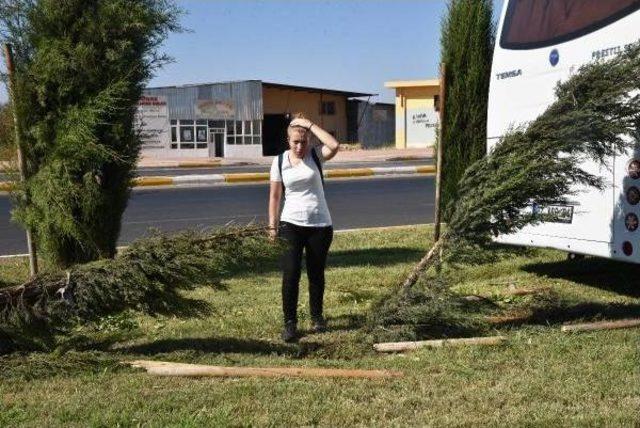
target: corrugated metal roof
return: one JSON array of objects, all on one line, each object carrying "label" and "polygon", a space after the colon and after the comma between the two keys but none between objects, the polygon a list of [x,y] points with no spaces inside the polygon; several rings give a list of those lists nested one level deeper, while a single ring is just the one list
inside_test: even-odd
[{"label": "corrugated metal roof", "polygon": [[261,120],[263,115],[262,96],[262,87],[260,81],[239,81],[231,82],[147,88],[142,92],[146,95],[167,97],[168,110],[171,119],[190,119],[199,118],[218,119],[231,118],[227,116],[218,116],[215,109],[209,114],[198,111],[198,107],[204,101],[212,101],[226,103],[233,108],[233,118],[237,120]]},{"label": "corrugated metal roof", "polygon": [[271,88],[295,90],[299,91],[314,92],[329,94],[346,96],[350,98],[357,97],[365,97],[377,95],[378,94],[364,93],[325,88],[311,87],[285,84],[269,82],[262,82],[263,87]]},{"label": "corrugated metal roof", "polygon": [[286,84],[273,82],[266,82],[259,80],[239,80],[237,81],[212,82],[188,84],[172,86],[152,87],[146,88],[150,90],[177,88],[187,88],[213,85],[238,84],[242,84],[250,82],[257,82],[266,87],[313,92],[320,92],[330,94],[340,95],[348,97],[364,97],[373,96],[378,94],[349,91],[336,89]]}]

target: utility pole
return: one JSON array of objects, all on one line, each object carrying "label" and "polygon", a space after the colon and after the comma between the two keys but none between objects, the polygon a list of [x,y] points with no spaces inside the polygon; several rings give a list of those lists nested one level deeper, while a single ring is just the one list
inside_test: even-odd
[{"label": "utility pole", "polygon": [[[12,48],[10,44],[4,44],[4,54],[7,68],[8,78],[8,88],[10,101],[12,104],[17,152],[18,164],[21,182],[26,181],[26,161],[22,151],[20,123],[18,116],[15,97],[15,69]],[[33,240],[31,230],[27,227],[26,233],[29,256],[30,268],[30,273],[33,278],[38,272],[38,266],[35,242]],[[28,194],[27,201],[28,203]]]},{"label": "utility pole", "polygon": [[441,184],[444,142],[443,137],[445,104],[446,88],[446,64],[441,62],[440,69],[439,102],[439,126],[437,152],[436,169],[435,211],[434,242],[438,241],[440,237],[441,221]]}]

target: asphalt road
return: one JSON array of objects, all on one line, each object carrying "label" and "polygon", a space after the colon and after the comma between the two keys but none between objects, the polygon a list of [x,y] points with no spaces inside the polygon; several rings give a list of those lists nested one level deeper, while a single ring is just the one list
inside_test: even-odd
[{"label": "asphalt road", "polygon": [[[124,218],[120,244],[123,245],[143,235],[151,226],[166,231],[175,231],[187,228],[217,226],[229,223],[246,224],[252,221],[266,222],[267,210],[268,184],[263,183],[232,186],[140,189],[134,191]],[[335,229],[340,229],[425,223],[434,221],[434,180],[432,176],[407,177],[354,179],[326,181],[326,193]],[[23,231],[9,221],[10,203],[6,195],[0,195],[0,255],[26,253],[26,242]]]}]

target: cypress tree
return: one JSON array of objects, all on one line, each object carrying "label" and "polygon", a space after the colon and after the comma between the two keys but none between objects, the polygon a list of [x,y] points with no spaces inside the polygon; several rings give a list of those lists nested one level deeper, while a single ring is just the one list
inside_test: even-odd
[{"label": "cypress tree", "polygon": [[466,168],[486,154],[486,127],[488,94],[494,39],[494,26],[492,22],[492,0],[450,0],[447,13],[441,25],[441,59],[446,65],[446,95],[442,137],[443,143],[442,186],[442,206],[446,206],[451,200],[455,200],[458,190],[458,183]]},{"label": "cypress tree", "polygon": [[179,11],[170,0],[12,0],[0,3],[2,37],[16,44],[16,108],[20,115],[23,145],[28,164],[27,181],[16,192],[14,218],[34,232],[41,253],[57,266],[65,267],[75,263],[113,257],[140,149],[140,139],[134,124],[136,106],[145,85],[155,69],[168,60],[157,50],[170,31],[180,30],[177,23]]}]

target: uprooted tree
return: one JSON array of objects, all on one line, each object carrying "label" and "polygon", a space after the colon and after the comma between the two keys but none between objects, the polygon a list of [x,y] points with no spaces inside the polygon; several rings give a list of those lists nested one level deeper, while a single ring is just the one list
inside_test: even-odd
[{"label": "uprooted tree", "polygon": [[161,313],[175,314],[194,307],[195,302],[187,300],[180,292],[201,285],[218,286],[227,275],[263,265],[277,255],[281,246],[271,243],[263,227],[240,228],[227,228],[215,231],[189,231],[170,236],[158,233],[135,242],[114,259],[105,259],[74,266],[65,271],[43,273],[18,286],[0,288],[0,354],[19,349],[50,349],[57,344],[56,337],[68,337],[69,330],[76,325],[99,321],[103,317],[133,310],[154,314]]},{"label": "uprooted tree", "polygon": [[424,271],[436,262],[442,254],[445,259],[457,261],[483,254],[495,236],[516,231],[528,225],[544,220],[531,209],[532,202],[542,206],[561,203],[585,186],[603,188],[606,184],[601,177],[585,171],[582,166],[590,159],[606,167],[612,156],[624,152],[640,142],[640,45],[636,44],[614,59],[586,64],[574,75],[556,87],[556,100],[540,116],[525,127],[516,129],[505,135],[492,151],[467,169],[459,183],[457,199],[447,204],[447,229],[411,273],[402,286],[405,291],[409,290]]},{"label": "uprooted tree", "polygon": [[400,287],[375,302],[368,318],[368,324],[382,340],[396,340],[400,337],[409,340],[426,337],[443,337],[476,335],[490,329],[481,314],[496,310],[491,300],[481,299],[473,303],[451,291],[447,283],[447,277],[439,272],[432,276],[426,274],[429,268],[443,260],[448,262],[453,269],[457,263],[484,263],[505,256],[503,250],[495,246],[493,239],[496,235],[509,233],[544,220],[532,210],[532,204],[549,205],[565,202],[568,197],[592,186],[598,188],[608,185],[603,179],[582,169],[588,160],[608,166],[611,156],[636,146],[640,140],[640,90],[640,44],[609,62],[591,63],[581,68],[578,73],[556,88],[557,100],[527,126],[511,130],[484,158],[469,166],[460,182],[457,199],[447,204],[448,218],[446,230],[412,271]]},{"label": "uprooted tree", "polygon": [[23,154],[27,159],[26,179],[14,192],[14,218],[33,232],[41,254],[58,267],[114,256],[123,213],[126,207],[140,147],[140,139],[134,125],[136,106],[144,86],[155,69],[168,60],[157,51],[169,32],[179,29],[176,19],[180,12],[169,0],[0,0],[0,41],[12,43],[15,49],[15,68],[14,107],[19,116]]}]

